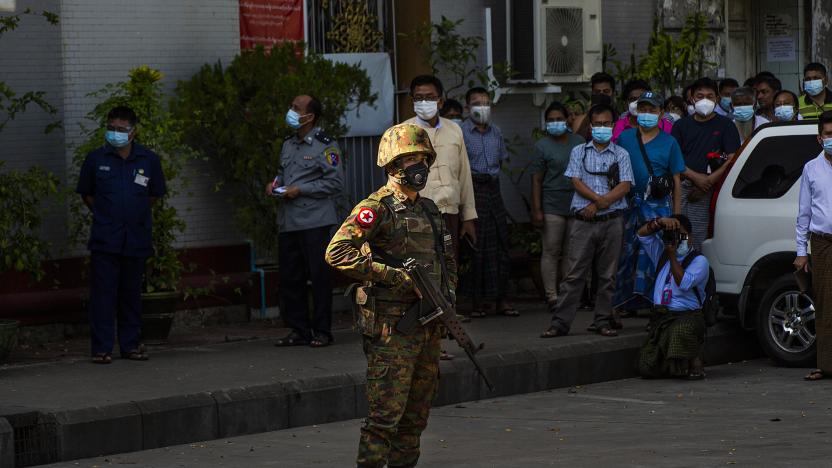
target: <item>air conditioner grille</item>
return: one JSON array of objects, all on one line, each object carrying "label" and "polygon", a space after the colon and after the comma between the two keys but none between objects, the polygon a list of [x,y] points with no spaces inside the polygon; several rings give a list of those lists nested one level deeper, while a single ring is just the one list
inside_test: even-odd
[{"label": "air conditioner grille", "polygon": [[581,8],[546,8],[546,24],[545,28],[546,34],[546,75],[578,75],[583,73],[583,24]]}]

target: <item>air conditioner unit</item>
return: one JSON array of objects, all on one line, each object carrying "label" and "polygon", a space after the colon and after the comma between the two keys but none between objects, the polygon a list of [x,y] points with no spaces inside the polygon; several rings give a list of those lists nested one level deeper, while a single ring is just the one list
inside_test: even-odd
[{"label": "air conditioner unit", "polygon": [[591,75],[601,70],[602,41],[601,32],[601,0],[508,0],[507,38],[509,61],[516,73],[511,83],[561,83],[588,82]]}]

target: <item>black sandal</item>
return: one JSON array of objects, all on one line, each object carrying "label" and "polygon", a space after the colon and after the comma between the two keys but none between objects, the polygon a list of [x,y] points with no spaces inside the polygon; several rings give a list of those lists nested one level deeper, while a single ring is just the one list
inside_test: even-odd
[{"label": "black sandal", "polygon": [[815,369],[810,372],[810,373],[805,376],[804,375],[804,380],[811,381],[815,381],[824,379],[826,377],[822,370],[820,369]]},{"label": "black sandal", "polygon": [[98,353],[93,355],[90,362],[97,364],[112,364],[112,356],[108,353]]},{"label": "black sandal", "polygon": [[309,345],[310,343],[305,338],[301,336],[297,333],[293,331],[289,334],[283,338],[278,339],[274,344],[274,346],[279,347],[300,346]]},{"label": "black sandal", "polygon": [[550,327],[539,336],[542,338],[551,338],[567,336],[569,334],[560,330],[555,327]]},{"label": "black sandal", "polygon": [[319,348],[328,346],[333,343],[333,339],[329,337],[324,336],[319,338],[317,337],[312,338],[309,343],[309,346],[313,348]]},{"label": "black sandal", "polygon": [[126,353],[122,354],[122,358],[133,361],[145,361],[149,360],[149,355],[145,353],[144,347],[140,347],[140,348],[132,350]]}]

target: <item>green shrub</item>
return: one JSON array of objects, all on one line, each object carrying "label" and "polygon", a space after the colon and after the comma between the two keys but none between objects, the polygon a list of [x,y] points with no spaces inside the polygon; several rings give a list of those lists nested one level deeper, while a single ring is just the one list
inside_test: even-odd
[{"label": "green shrub", "polygon": [[341,121],[345,111],[356,106],[373,103],[376,97],[370,93],[370,80],[360,67],[333,63],[318,55],[303,55],[290,43],[266,51],[262,47],[242,52],[225,69],[220,63],[205,66],[190,79],[178,84],[173,109],[177,118],[183,122],[187,144],[215,163],[217,178],[216,190],[226,187],[233,203],[237,226],[265,253],[275,253],[277,244],[276,201],[264,196],[264,188],[277,174],[283,141],[294,132],[283,121],[292,99],[297,95],[308,94],[317,97],[323,105],[321,124],[325,132],[335,138],[345,135],[347,129]]}]

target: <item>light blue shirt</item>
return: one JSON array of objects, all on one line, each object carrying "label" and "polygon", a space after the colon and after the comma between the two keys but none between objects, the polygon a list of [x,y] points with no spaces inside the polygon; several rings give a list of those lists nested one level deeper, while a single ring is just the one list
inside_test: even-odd
[{"label": "light blue shirt", "polygon": [[[632,183],[634,179],[629,154],[626,150],[611,141],[604,150],[599,153],[592,141],[574,147],[571,152],[569,164],[565,173],[567,177],[577,177],[594,192],[602,197],[610,191],[607,177],[603,175],[593,175],[588,172],[605,172],[613,163],[618,162],[621,182],[627,181]],[[576,190],[572,199],[571,208],[574,213],[587,207],[592,202],[579,194]],[[601,215],[627,208],[626,197],[622,197],[604,210],[599,210],[596,214]]]},{"label": "light blue shirt", "polygon": [[[661,306],[663,292],[668,288],[671,292],[671,302],[666,305],[670,311],[686,311],[700,309],[702,306],[693,288],[699,289],[700,296],[704,301],[706,287],[709,275],[709,264],[704,255],[698,255],[685,270],[681,283],[677,284],[671,273],[671,265],[669,261],[664,265],[657,275],[653,293],[653,303]],[[660,233],[647,236],[638,236],[654,266],[658,266],[664,249],[664,244]],[[683,258],[677,257],[678,261],[682,262]]]},{"label": "light blue shirt", "polygon": [[832,164],[826,158],[823,151],[819,156],[809,162],[804,166],[801,178],[801,183],[799,195],[799,209],[796,224],[796,232],[797,256],[806,256],[807,252],[809,232],[832,234]]}]

